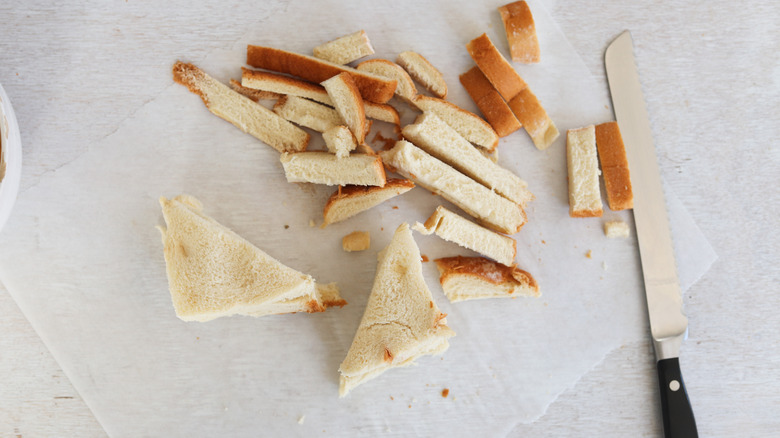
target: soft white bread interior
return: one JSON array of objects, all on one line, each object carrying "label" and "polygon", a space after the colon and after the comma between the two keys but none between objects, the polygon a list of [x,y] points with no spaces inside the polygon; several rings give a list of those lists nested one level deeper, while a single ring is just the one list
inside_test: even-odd
[{"label": "soft white bread interior", "polygon": [[424,355],[441,354],[449,347],[448,339],[455,334],[446,324],[445,316],[436,305],[423,277],[420,253],[408,225],[404,223],[399,226],[387,247],[379,253],[375,278],[365,311],[350,348],[339,369],[341,375],[339,392],[342,397],[357,386],[377,376],[390,368],[410,365],[416,359]]},{"label": "soft white bread interior", "polygon": [[502,19],[510,49],[511,57],[513,61],[525,63],[536,63],[540,62],[540,48],[534,22],[533,16],[527,3],[521,0],[503,6],[498,8]]},{"label": "soft white bread interior", "polygon": [[434,113],[457,132],[470,142],[489,150],[494,150],[497,146],[499,141],[499,137],[495,130],[484,120],[478,116],[455,105],[445,100],[419,95],[418,95],[413,104],[419,109],[424,112],[430,112]]},{"label": "soft white bread interior", "polygon": [[305,182],[329,185],[346,185],[385,186],[386,177],[382,162],[379,156],[360,154],[353,154],[343,158],[339,158],[328,152],[313,151],[293,154],[283,153],[280,158],[288,182]]},{"label": "soft white bread interior", "polygon": [[612,221],[608,221],[604,223],[604,232],[607,238],[627,238],[630,233],[629,227],[627,223],[620,220],[614,220]]},{"label": "soft white bread interior", "polygon": [[312,53],[315,57],[329,61],[336,64],[344,65],[361,58],[373,54],[374,50],[364,29],[350,34],[343,36],[314,48]]},{"label": "soft white bread interior", "polygon": [[397,87],[394,93],[410,102],[414,100],[418,93],[412,79],[406,71],[399,65],[388,60],[382,59],[370,59],[362,62],[356,66],[356,70],[372,73],[389,79],[393,79],[397,81]]},{"label": "soft white bread interior", "polygon": [[567,157],[570,216],[575,217],[597,217],[602,215],[603,211],[600,193],[599,177],[600,173],[598,163],[595,134],[595,127],[591,125],[578,129],[568,130],[566,147]]},{"label": "soft white bread interior", "polygon": [[342,238],[342,249],[347,252],[362,251],[368,249],[370,246],[370,233],[363,231],[355,231],[347,235]]},{"label": "soft white bread interior", "polygon": [[448,210],[440,205],[424,224],[417,222],[412,228],[425,235],[435,234],[443,239],[472,250],[508,266],[513,265],[516,253],[516,243],[514,239],[495,232],[474,223]]},{"label": "soft white bread interior", "polygon": [[323,228],[330,224],[340,222],[378,205],[394,197],[405,193],[414,187],[414,183],[406,179],[388,178],[384,187],[368,186],[349,186],[341,187],[330,197],[325,206],[323,211],[324,219]]},{"label": "soft white bread interior", "polygon": [[401,67],[407,71],[412,78],[422,85],[429,91],[436,96],[440,98],[446,98],[447,94],[447,86],[443,76],[440,71],[433,66],[427,59],[418,53],[411,51],[406,51],[399,54],[396,61]]},{"label": "soft white bread interior", "polygon": [[495,193],[409,142],[403,140],[397,142],[392,149],[380,152],[383,162],[393,170],[412,180],[417,184],[443,197],[477,219],[482,224],[494,230],[508,234],[513,234],[519,231],[526,221],[525,211],[519,205]]},{"label": "soft white bread interior", "polygon": [[344,124],[342,117],[333,109],[327,106],[321,104],[301,97],[283,95],[275,104],[273,108],[274,112],[285,119],[301,126],[306,127],[318,132],[324,133],[330,129]]},{"label": "soft white bread interior", "polygon": [[362,98],[358,89],[349,73],[342,73],[320,83],[325,88],[339,115],[343,118],[355,137],[358,143],[364,142],[367,134],[367,128],[365,111]]},{"label": "soft white bread interior", "polygon": [[469,42],[466,47],[473,60],[503,98],[508,102],[513,98],[522,90],[527,87],[526,83],[514,69],[495,46],[486,34],[482,35]]},{"label": "soft white bread interior", "polygon": [[324,289],[318,289],[313,278],[284,265],[218,222],[202,213],[202,204],[192,196],[181,195],[171,200],[161,197],[160,202],[167,228],[160,228],[171,296],[177,316],[184,321],[206,321],[223,316],[238,314],[252,315],[297,312],[319,312],[332,305],[342,306],[347,303],[338,296],[338,289],[331,285]]},{"label": "soft white bread interior", "polygon": [[527,183],[510,171],[493,162],[442,120],[435,113],[427,112],[417,118],[414,124],[406,125],[402,131],[405,138],[428,153],[451,166],[508,199],[523,206],[533,199],[533,195],[527,188]]},{"label": "soft white bread interior", "polygon": [[516,97],[508,102],[510,108],[531,138],[538,150],[543,150],[550,146],[559,136],[559,131],[544,109],[536,96],[532,93],[530,89],[526,88],[518,93]]},{"label": "soft white bread interior", "polygon": [[175,81],[187,87],[192,93],[197,94],[212,113],[229,122],[243,131],[259,139],[280,152],[289,151],[293,152],[306,150],[309,139],[309,134],[261,105],[238,93],[226,85],[216,80],[195,66],[177,61],[173,67],[173,77]]},{"label": "soft white bread interior", "polygon": [[625,148],[617,122],[613,121],[597,125],[595,131],[597,148],[604,179],[608,203],[611,210],[620,210],[633,208],[633,194]]},{"label": "soft white bread interior", "polygon": [[343,125],[338,125],[330,128],[323,132],[323,137],[328,151],[335,154],[339,158],[347,157],[351,151],[355,150],[357,146],[355,139],[349,128]]},{"label": "soft white bread interior", "polygon": [[440,272],[440,282],[445,294],[451,302],[455,302],[476,299],[518,297],[516,296],[536,297],[540,296],[538,284],[529,273],[520,269],[503,265],[481,257],[459,257],[453,257],[434,260]]},{"label": "soft white bread interior", "polygon": [[249,88],[242,86],[240,81],[234,79],[230,79],[229,85],[231,89],[241,94],[255,102],[262,100],[275,100],[281,97],[282,95],[273,92]]},{"label": "soft white bread interior", "polygon": [[474,101],[488,122],[500,137],[504,137],[521,128],[521,124],[511,110],[508,105],[487,79],[479,68],[475,66],[468,71],[459,76],[460,82]]}]

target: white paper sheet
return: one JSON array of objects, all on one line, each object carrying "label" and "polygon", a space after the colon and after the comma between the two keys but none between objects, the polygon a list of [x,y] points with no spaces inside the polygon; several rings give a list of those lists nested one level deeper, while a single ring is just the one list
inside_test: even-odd
[{"label": "white paper sheet", "polygon": [[[322,206],[333,189],[286,184],[276,152],[207,112],[198,98],[174,83],[81,158],[47,176],[22,195],[0,245],[0,277],[106,430],[113,436],[301,436],[324,432],[329,435],[497,436],[543,415],[548,405],[614,349],[649,335],[635,239],[605,239],[601,223],[618,217],[631,223],[630,212],[608,212],[604,218],[576,219],[568,218],[564,134],[547,151],[537,151],[523,131],[501,140],[499,161],[528,181],[537,198],[528,208],[529,222],[517,236],[519,266],[535,275],[544,293],[540,299],[490,300],[450,304],[441,292],[434,263],[424,264],[427,281],[456,335],[444,356],[422,358],[417,366],[390,371],[338,400],[338,366],[347,352],[371,288],[377,253],[386,245],[398,223],[424,220],[440,203],[449,204],[419,188],[348,221],[322,229],[309,227],[310,218],[320,223]],[[154,226],[162,223],[157,197],[191,193],[205,203],[205,212],[287,264],[324,282],[337,281],[350,305],[321,314],[225,318],[206,323],[185,323],[175,318],[168,293],[160,236]],[[317,14],[297,2],[226,50],[211,54],[200,66],[221,80],[238,76],[248,42],[304,52],[351,29],[366,28],[379,57],[394,59],[398,52],[415,49],[445,73],[452,101],[472,110],[476,109],[456,79],[472,65],[464,43],[485,31],[506,54],[503,29],[494,7],[473,1],[454,8],[447,2],[422,6],[413,2],[374,5],[370,12],[351,10],[334,23],[335,5],[320,1]],[[611,119],[605,85],[596,82],[546,12],[533,2],[543,61],[537,66],[516,66],[562,131]],[[707,243],[679,203],[670,205],[675,228],[679,254],[701,254]],[[423,254],[433,258],[471,253],[438,239],[414,234]],[[340,248],[340,237],[357,229],[371,231],[371,250],[345,254]],[[693,265],[680,258],[681,279],[696,279],[709,265]],[[405,22],[390,20],[390,9],[415,10]],[[407,121],[415,115],[401,103]],[[306,32],[297,31],[304,16]]]}]

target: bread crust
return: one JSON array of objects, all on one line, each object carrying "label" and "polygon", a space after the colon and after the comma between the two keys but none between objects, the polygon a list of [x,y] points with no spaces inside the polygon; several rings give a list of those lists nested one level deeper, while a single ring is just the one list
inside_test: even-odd
[{"label": "bread crust", "polygon": [[460,276],[471,276],[485,282],[496,285],[509,285],[526,286],[530,288],[535,292],[534,296],[540,296],[539,287],[537,282],[531,274],[514,266],[506,266],[482,257],[469,257],[458,256],[452,257],[436,259],[435,262],[440,271],[440,282],[443,286],[450,278]]},{"label": "bread crust", "polygon": [[537,149],[543,150],[550,146],[555,139],[559,136],[558,130],[537,98],[528,87],[518,92],[517,96],[508,102],[509,107],[532,139]]},{"label": "bread crust", "polygon": [[521,0],[503,6],[498,8],[503,22],[510,49],[511,57],[513,61],[525,63],[536,63],[540,62],[540,49],[533,16],[527,3]]},{"label": "bread crust", "polygon": [[608,204],[611,210],[621,210],[633,208],[633,195],[629,168],[626,155],[625,148],[617,122],[613,121],[597,125],[595,129],[596,143],[607,194]]},{"label": "bread crust", "polygon": [[279,98],[282,96],[281,94],[268,91],[260,90],[249,88],[242,86],[240,82],[234,79],[230,79],[229,86],[235,91],[256,102],[263,100],[274,100]]},{"label": "bread crust", "polygon": [[516,131],[521,128],[521,124],[501,96],[487,79],[479,68],[475,66],[468,71],[460,75],[460,82],[477,105],[487,121],[493,128],[500,137],[504,137]]},{"label": "bread crust", "polygon": [[474,61],[487,78],[505,100],[509,101],[513,98],[522,90],[528,86],[525,82],[498,50],[486,34],[483,34],[471,41],[466,46],[468,51]]},{"label": "bread crust", "polygon": [[413,101],[415,97],[418,93],[413,81],[409,74],[399,65],[388,60],[382,59],[370,59],[362,62],[355,67],[360,71],[366,71],[390,79],[394,79],[398,82],[395,94],[409,101]]},{"label": "bread crust", "polygon": [[248,45],[247,52],[247,64],[253,67],[266,69],[299,77],[311,82],[320,83],[343,72],[351,73],[362,96],[366,100],[378,103],[385,103],[392,98],[397,84],[395,80],[390,80],[368,73],[359,71],[349,67],[343,66],[309,56],[268,47]]}]

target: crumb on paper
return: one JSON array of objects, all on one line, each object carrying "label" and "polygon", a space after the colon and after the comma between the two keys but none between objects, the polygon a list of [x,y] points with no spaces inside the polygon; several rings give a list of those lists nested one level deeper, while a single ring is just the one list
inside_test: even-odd
[{"label": "crumb on paper", "polygon": [[449,389],[448,388],[444,388],[441,393],[443,398],[444,398],[448,397],[449,393]]},{"label": "crumb on paper", "polygon": [[286,224],[284,225],[284,229],[289,229],[290,226]]},{"label": "crumb on paper", "polygon": [[392,401],[394,401],[394,398],[391,394],[390,399]]},{"label": "crumb on paper", "polygon": [[604,223],[604,234],[609,238],[625,238],[629,236],[629,228],[628,224],[620,220],[616,220],[612,221],[608,221]]},{"label": "crumb on paper", "polygon": [[542,244],[546,244],[546,242],[544,239],[542,240],[541,241]]},{"label": "crumb on paper", "polygon": [[602,263],[602,267],[605,272],[608,268],[608,266],[606,262],[604,260]]},{"label": "crumb on paper", "polygon": [[342,242],[342,246],[343,250],[347,252],[360,251],[367,250],[370,246],[370,233],[363,231],[355,231],[343,237]]},{"label": "crumb on paper", "polygon": [[427,256],[423,254],[422,256],[421,254],[421,258],[422,262],[428,262],[429,260],[429,258]]},{"label": "crumb on paper", "polygon": [[316,227],[316,223],[314,219],[310,219],[309,222],[309,226],[312,227]]},{"label": "crumb on paper", "polygon": [[392,206],[392,209],[397,210],[399,208],[396,204],[395,206]]},{"label": "crumb on paper", "polygon": [[584,255],[588,258],[591,259],[592,257],[592,250],[588,250],[586,254]]},{"label": "crumb on paper", "polygon": [[304,424],[305,419],[305,415],[301,415],[297,422],[299,423],[297,424]]}]

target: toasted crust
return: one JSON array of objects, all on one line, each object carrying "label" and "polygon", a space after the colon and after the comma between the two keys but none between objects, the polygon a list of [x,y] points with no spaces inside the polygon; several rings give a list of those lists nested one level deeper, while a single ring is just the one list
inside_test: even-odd
[{"label": "toasted crust", "polygon": [[369,186],[360,186],[350,185],[341,187],[331,195],[326,204],[323,211],[324,221],[322,226],[323,228],[330,224],[345,220],[384,202],[391,198],[404,193],[415,187],[415,183],[407,179],[389,178],[383,187]]},{"label": "toasted crust", "polygon": [[473,60],[491,83],[505,100],[509,101],[516,96],[519,92],[528,86],[525,82],[498,50],[486,34],[482,35],[469,42],[466,47]]},{"label": "toasted crust", "polygon": [[337,111],[346,122],[356,139],[358,143],[363,143],[368,132],[364,105],[363,100],[357,87],[352,77],[349,73],[341,73],[325,81],[321,84],[327,91]]},{"label": "toasted crust", "polygon": [[559,136],[559,131],[553,122],[549,117],[536,96],[532,93],[530,89],[526,88],[519,93],[514,99],[510,100],[508,104],[510,108],[522,125],[533,141],[538,150],[543,150],[550,146]]},{"label": "toasted crust", "polygon": [[348,72],[352,74],[355,82],[363,98],[369,101],[379,103],[385,103],[392,98],[396,85],[396,81],[383,78],[366,72],[362,72],[352,68],[336,64],[309,56],[268,47],[249,45],[247,49],[247,64],[253,67],[265,69],[300,77],[311,82],[320,83],[343,72]]},{"label": "toasted crust", "polygon": [[484,120],[475,114],[465,110],[450,102],[441,99],[420,95],[418,95],[413,104],[423,112],[428,111],[434,113],[468,141],[481,147],[492,151],[497,147],[499,140],[499,136],[493,128]]},{"label": "toasted crust", "polygon": [[613,210],[621,210],[633,208],[633,195],[629,169],[624,145],[618,125],[615,121],[596,125],[595,131],[597,148],[605,183],[609,207]]},{"label": "toasted crust", "polygon": [[409,74],[399,65],[388,60],[382,59],[371,59],[360,63],[356,67],[357,70],[372,73],[389,79],[393,79],[397,81],[397,86],[395,94],[409,101],[413,101],[418,92]]},{"label": "toasted crust", "polygon": [[174,65],[172,71],[174,80],[187,87],[189,91],[199,96],[210,111],[219,117],[229,122],[243,131],[259,139],[280,152],[290,151],[295,152],[306,150],[310,135],[276,114],[211,77],[194,65],[177,61]]},{"label": "toasted crust", "polygon": [[350,34],[343,36],[314,48],[313,53],[315,57],[326,60],[333,63],[343,65],[374,53],[374,50],[365,31],[361,30]]},{"label": "toasted crust", "polygon": [[489,123],[500,137],[504,137],[521,128],[521,124],[501,96],[487,79],[479,68],[475,66],[459,77],[461,83],[477,105]]},{"label": "toasted crust", "polygon": [[447,94],[447,85],[440,71],[433,66],[427,59],[420,54],[412,51],[401,52],[396,61],[414,80],[423,85],[426,89],[439,98],[446,98]]},{"label": "toasted crust", "polygon": [[525,63],[538,63],[540,60],[540,49],[533,17],[528,4],[524,1],[517,1],[498,8],[503,22],[510,49],[511,56],[513,61]]},{"label": "toasted crust", "polygon": [[463,257],[459,256],[434,260],[440,272],[440,281],[445,293],[452,303],[472,299],[524,296],[536,297],[540,296],[538,284],[531,274],[514,266],[506,266],[481,257]]},{"label": "toasted crust", "polygon": [[242,86],[240,82],[234,79],[230,79],[229,86],[235,91],[256,102],[263,100],[272,100],[280,98],[282,95],[277,93],[249,88]]}]

